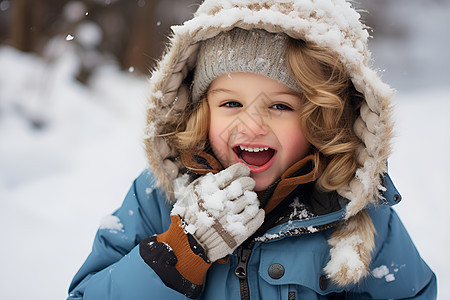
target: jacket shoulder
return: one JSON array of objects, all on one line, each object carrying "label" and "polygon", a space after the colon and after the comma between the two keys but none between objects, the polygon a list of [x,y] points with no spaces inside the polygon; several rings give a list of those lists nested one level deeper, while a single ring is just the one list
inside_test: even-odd
[{"label": "jacket shoulder", "polygon": [[98,234],[108,237],[112,239],[118,238],[123,241],[124,237],[119,237],[124,234],[130,241],[130,245],[128,251],[143,239],[155,234],[161,233],[167,230],[170,224],[170,212],[172,205],[168,200],[164,192],[158,184],[153,173],[149,170],[144,170],[134,181],[127,194],[120,208],[115,211],[111,217],[116,218],[116,222],[120,222],[120,232],[112,231],[107,226],[101,225]]}]

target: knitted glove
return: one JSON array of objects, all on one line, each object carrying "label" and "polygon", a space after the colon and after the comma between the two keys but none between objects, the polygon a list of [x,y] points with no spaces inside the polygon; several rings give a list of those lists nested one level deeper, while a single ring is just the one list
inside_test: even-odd
[{"label": "knitted glove", "polygon": [[210,261],[215,261],[230,254],[259,228],[264,221],[265,211],[259,208],[259,203],[256,193],[252,191],[255,185],[254,180],[249,177],[250,169],[239,162],[216,174],[209,173],[197,179],[176,193],[176,202],[172,211],[172,215],[179,215],[184,222],[184,230],[194,236],[204,248]]}]

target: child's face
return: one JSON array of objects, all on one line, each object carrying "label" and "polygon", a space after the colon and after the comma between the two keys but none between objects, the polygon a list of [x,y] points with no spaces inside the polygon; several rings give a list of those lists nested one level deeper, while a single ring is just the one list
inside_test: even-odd
[{"label": "child's face", "polygon": [[299,116],[301,105],[299,97],[295,92],[283,84],[277,81],[264,76],[251,73],[232,73],[217,78],[212,82],[207,94],[210,111],[210,117],[209,140],[214,153],[225,168],[240,161],[245,164],[251,169],[251,176],[256,182],[255,191],[261,191],[265,189],[282,175],[288,167],[307,155],[310,146],[302,133]]}]

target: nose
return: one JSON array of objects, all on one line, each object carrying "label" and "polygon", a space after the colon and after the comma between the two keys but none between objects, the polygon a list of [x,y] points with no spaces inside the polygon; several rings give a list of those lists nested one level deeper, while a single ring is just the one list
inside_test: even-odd
[{"label": "nose", "polygon": [[244,135],[251,137],[262,136],[260,135],[265,135],[269,132],[268,119],[268,115],[267,111],[263,108],[259,108],[256,105],[249,107],[245,110],[242,113],[239,117],[240,121],[238,127],[238,131]]}]

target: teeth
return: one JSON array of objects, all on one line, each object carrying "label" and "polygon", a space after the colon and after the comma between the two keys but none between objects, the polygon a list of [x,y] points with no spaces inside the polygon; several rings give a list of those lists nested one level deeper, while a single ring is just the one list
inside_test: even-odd
[{"label": "teeth", "polygon": [[266,147],[254,148],[246,147],[241,145],[239,146],[241,150],[251,152],[256,152],[268,150],[270,148]]}]

